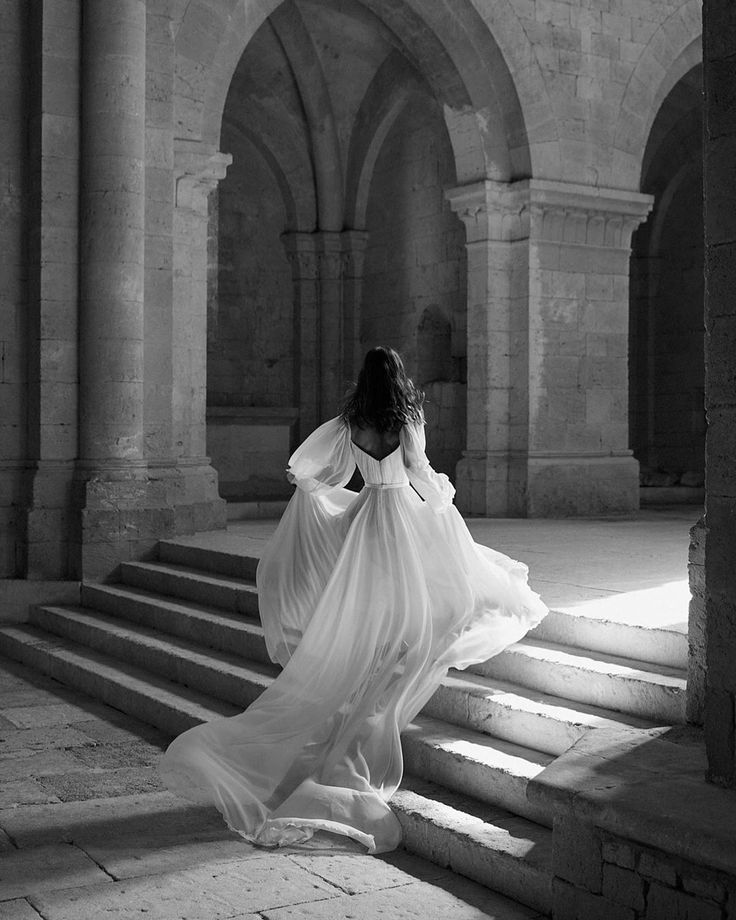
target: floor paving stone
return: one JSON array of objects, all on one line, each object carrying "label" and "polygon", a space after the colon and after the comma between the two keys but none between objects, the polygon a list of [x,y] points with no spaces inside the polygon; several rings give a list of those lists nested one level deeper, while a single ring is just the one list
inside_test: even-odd
[{"label": "floor paving stone", "polygon": [[8,852],[14,851],[16,848],[11,839],[4,831],[0,830],[0,856]]},{"label": "floor paving stone", "polygon": [[265,910],[261,913],[265,920],[360,920],[383,918],[387,920],[427,920],[431,918],[447,918],[453,920],[528,920],[539,915],[521,906],[511,910],[507,901],[488,892],[484,897],[483,906],[476,906],[447,891],[424,882],[415,882],[390,889],[330,899],[312,903]]},{"label": "floor paving stone", "polygon": [[61,801],[56,795],[50,792],[32,778],[5,782],[0,785],[0,809],[19,805],[52,803]]},{"label": "floor paving stone", "polygon": [[41,915],[24,899],[15,899],[10,901],[0,902],[0,920],[41,920]]},{"label": "floor paving stone", "polygon": [[36,728],[95,719],[105,712],[103,707],[90,701],[89,706],[76,706],[68,703],[46,704],[31,706],[12,707],[3,710],[3,717],[19,728]]},{"label": "floor paving stone", "polygon": [[228,832],[228,839],[219,839],[211,833],[198,836],[184,833],[178,835],[154,836],[134,836],[109,840],[94,840],[84,844],[85,851],[109,874],[116,879],[122,879],[153,875],[184,870],[210,861],[221,862],[251,858],[264,858],[264,853],[251,845],[237,835]]},{"label": "floor paving stone", "polygon": [[244,863],[214,863],[180,872],[130,879],[112,884],[93,885],[32,896],[31,902],[47,920],[78,920],[82,917],[115,917],[121,920],[141,916],[152,920],[223,920],[244,914],[255,914],[268,908],[289,905],[305,905],[312,901],[334,897],[339,893],[335,888],[296,866],[284,856],[272,856],[267,859],[248,860]]},{"label": "floor paving stone", "polygon": [[94,739],[70,726],[47,726],[42,728],[28,729],[13,728],[5,730],[0,730],[0,760],[9,757],[22,757],[56,748],[74,748],[95,744]]},{"label": "floor paving stone", "polygon": [[15,842],[19,847],[36,846],[46,843],[75,841],[84,846],[88,841],[114,837],[130,837],[137,834],[144,836],[147,831],[175,833],[178,827],[180,833],[200,834],[204,833],[230,835],[219,814],[214,809],[195,807],[170,793],[166,792],[62,803],[0,809],[0,826]]},{"label": "floor paving stone", "polygon": [[39,752],[30,756],[7,758],[0,761],[0,783],[31,777],[39,777],[47,775],[78,770],[81,762],[72,754],[62,749],[52,749],[44,752]]},{"label": "floor paving stone", "polygon": [[96,772],[90,770],[71,772],[65,774],[44,776],[38,780],[39,784],[51,794],[57,796],[59,800],[64,802],[94,798],[112,797],[163,790],[164,786],[153,766],[132,767]]},{"label": "floor paving stone", "polygon": [[80,849],[69,844],[53,844],[5,854],[0,865],[0,901],[27,896],[38,892],[96,884],[111,884],[111,878]]}]

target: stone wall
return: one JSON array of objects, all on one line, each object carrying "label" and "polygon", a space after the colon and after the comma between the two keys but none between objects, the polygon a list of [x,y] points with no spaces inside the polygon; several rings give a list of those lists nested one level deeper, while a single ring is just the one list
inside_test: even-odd
[{"label": "stone wall", "polygon": [[553,916],[559,920],[718,920],[731,915],[736,887],[736,877],[643,845],[635,841],[571,818],[556,819],[554,829],[554,847]]},{"label": "stone wall", "polygon": [[704,179],[705,196],[706,326],[706,408],[709,422],[706,443],[706,533],[705,556],[706,665],[707,669],[705,726],[710,778],[717,783],[736,786],[736,746],[734,714],[736,707],[736,578],[733,553],[736,546],[736,336],[736,152],[736,72],[733,57],[736,40],[736,7],[728,0],[707,0],[704,10],[705,156]]},{"label": "stone wall", "polygon": [[260,155],[248,141],[225,126],[222,147],[233,155],[233,162],[219,188],[219,268],[217,308],[208,317],[215,328],[208,330],[208,405],[245,405],[267,407],[286,407],[294,405],[294,363],[298,358],[294,348],[291,268],[280,238],[287,224],[281,193],[274,176]]},{"label": "stone wall", "polygon": [[[361,310],[360,344],[363,350],[381,343],[399,349],[409,372],[426,389],[428,397],[428,450],[440,469],[452,475],[465,443],[464,394],[464,361],[466,353],[465,294],[466,263],[463,228],[446,203],[443,190],[454,182],[452,154],[444,122],[435,102],[426,95],[414,95],[395,123],[378,156],[370,191],[367,222],[368,238]],[[438,323],[447,327],[447,337],[430,334]]]}]

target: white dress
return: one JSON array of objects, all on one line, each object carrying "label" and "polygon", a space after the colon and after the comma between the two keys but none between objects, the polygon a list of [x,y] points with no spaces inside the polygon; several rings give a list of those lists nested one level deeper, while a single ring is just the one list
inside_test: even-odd
[{"label": "white dress", "polygon": [[[426,457],[423,425],[404,425],[398,448],[379,462],[351,441],[349,426],[337,417],[321,426],[291,455],[288,476],[298,486],[257,568],[259,604],[269,655],[284,667],[280,675],[244,713],[198,725],[174,739],[160,762],[160,772],[168,787],[192,800],[216,805],[229,827],[259,845],[287,845],[304,841],[319,829],[349,836],[376,853],[392,849],[400,842],[400,827],[388,804],[403,775],[400,734],[430,697],[450,667],[462,668],[487,659],[518,640],[544,617],[548,610],[527,584],[527,566],[474,542],[452,500],[455,491],[445,475],[434,472]],[[343,489],[357,465],[366,483],[360,494]]]}]

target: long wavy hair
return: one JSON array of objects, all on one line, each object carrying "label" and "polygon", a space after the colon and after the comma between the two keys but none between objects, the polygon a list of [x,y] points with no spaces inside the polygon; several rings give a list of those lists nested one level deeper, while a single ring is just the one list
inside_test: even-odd
[{"label": "long wavy hair", "polygon": [[409,422],[422,422],[424,393],[418,389],[407,375],[401,358],[395,349],[379,346],[368,350],[356,384],[343,407],[341,416],[347,423],[354,423],[361,427],[372,427],[381,432],[397,430]]}]

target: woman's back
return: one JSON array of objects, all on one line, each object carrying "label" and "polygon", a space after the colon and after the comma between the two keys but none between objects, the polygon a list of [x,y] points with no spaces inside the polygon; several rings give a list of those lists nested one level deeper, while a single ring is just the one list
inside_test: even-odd
[{"label": "woman's back", "polygon": [[400,441],[400,429],[386,431],[382,432],[371,426],[362,427],[352,420],[350,426],[351,441],[376,460],[381,460],[395,451]]}]

